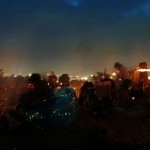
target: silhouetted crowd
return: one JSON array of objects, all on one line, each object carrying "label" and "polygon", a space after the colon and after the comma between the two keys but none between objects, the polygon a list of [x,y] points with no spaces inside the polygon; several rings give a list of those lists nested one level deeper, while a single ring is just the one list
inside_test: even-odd
[{"label": "silhouetted crowd", "polygon": [[[113,65],[116,70],[116,79],[114,80],[111,79],[106,77],[101,78],[97,78],[94,82],[85,82],[81,88],[81,92],[79,98],[79,104],[89,111],[92,115],[93,114],[100,116],[106,112],[110,112],[104,114],[108,115],[114,112],[119,112],[117,113],[123,112],[130,115],[134,114],[137,118],[139,114],[139,112],[143,112],[139,115],[145,117],[150,117],[150,86],[148,82],[148,77],[147,72],[138,72],[138,81],[134,82],[134,81],[126,67],[121,64],[117,62]],[[142,64],[145,66],[146,62],[144,62],[139,64],[140,68]]]},{"label": "silhouetted crowd", "polygon": [[[77,98],[76,93],[72,94],[71,95],[71,91],[74,91],[74,88],[69,85],[70,80],[68,74],[64,74],[60,77],[59,82],[60,84],[57,83],[57,78],[53,71],[48,80],[42,79],[40,74],[34,73],[22,83],[22,86],[17,86],[7,89],[4,88],[0,98],[1,98],[1,102],[0,107],[1,107],[0,118],[0,124],[2,129],[8,129],[15,121],[21,124],[27,121],[26,115],[32,110],[38,110],[39,107],[44,110],[44,115],[45,117],[47,115],[45,109],[50,110],[56,103],[56,96],[61,97],[65,102],[65,95],[70,96],[70,98],[75,100],[77,105],[83,109],[89,112],[89,114],[98,116],[102,117],[110,115],[114,112],[121,113],[125,113],[129,115],[137,114],[137,118],[142,109],[143,114],[140,115],[143,117],[150,117],[150,86],[145,78],[147,75],[144,71],[139,78],[138,82],[135,83],[132,79],[126,67],[119,63],[115,63],[114,67],[117,71],[116,79],[112,79],[106,76],[102,77],[98,77],[93,81],[85,81],[81,87],[79,95]],[[63,117],[69,115],[72,110],[67,105],[69,112],[65,112],[62,114],[57,106],[57,111],[53,109],[50,113],[60,112],[56,115]],[[39,115],[37,111],[36,115],[32,113],[31,118],[27,117],[31,120],[35,115],[38,119],[43,117]],[[55,91],[59,88],[65,89],[59,92],[57,96]],[[5,91],[7,96],[4,95]],[[69,87],[68,89],[64,87]],[[62,93],[65,91],[67,93]],[[65,106],[64,105],[63,112],[64,110]],[[139,66],[141,67],[141,63]]]}]

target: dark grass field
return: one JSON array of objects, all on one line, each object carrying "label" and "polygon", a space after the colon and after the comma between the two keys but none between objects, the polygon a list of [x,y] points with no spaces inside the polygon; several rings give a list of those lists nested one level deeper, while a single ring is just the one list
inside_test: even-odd
[{"label": "dark grass field", "polygon": [[109,150],[107,149],[114,150],[150,150],[150,118],[135,118],[127,116],[121,113],[115,114],[110,113],[100,116],[94,116],[90,114],[87,110],[81,109],[79,107],[79,111],[77,116],[73,123],[66,127],[62,128],[49,128],[45,130],[26,130],[20,129],[13,131],[1,131],[0,138],[0,150],[35,150],[39,149],[44,150]]}]

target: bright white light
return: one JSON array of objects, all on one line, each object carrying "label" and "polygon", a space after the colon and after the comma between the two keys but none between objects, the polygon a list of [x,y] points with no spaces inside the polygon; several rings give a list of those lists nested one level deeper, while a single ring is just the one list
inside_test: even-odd
[{"label": "bright white light", "polygon": [[30,73],[28,75],[30,78],[32,74]]},{"label": "bright white light", "polygon": [[89,75],[92,77],[93,77],[93,75]]},{"label": "bright white light", "polygon": [[84,80],[88,80],[88,77],[83,77],[80,79]]},{"label": "bright white light", "polygon": [[136,71],[143,72],[150,72],[150,69],[139,69]]},{"label": "bright white light", "polygon": [[88,77],[84,77],[85,80],[88,80]]},{"label": "bright white light", "polygon": [[116,76],[116,73],[114,72],[113,71],[112,76]]}]

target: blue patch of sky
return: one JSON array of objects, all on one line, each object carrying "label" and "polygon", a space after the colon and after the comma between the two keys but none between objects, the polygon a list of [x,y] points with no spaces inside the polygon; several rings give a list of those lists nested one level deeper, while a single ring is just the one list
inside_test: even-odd
[{"label": "blue patch of sky", "polygon": [[150,15],[150,0],[145,0],[147,1],[142,1],[141,3],[137,3],[137,5],[134,5],[136,6],[132,8],[127,11],[123,12],[122,15],[126,17],[131,17],[136,16],[142,14],[146,15]]},{"label": "blue patch of sky", "polygon": [[74,7],[78,7],[80,5],[81,1],[82,0],[67,0],[67,3],[72,6]]}]

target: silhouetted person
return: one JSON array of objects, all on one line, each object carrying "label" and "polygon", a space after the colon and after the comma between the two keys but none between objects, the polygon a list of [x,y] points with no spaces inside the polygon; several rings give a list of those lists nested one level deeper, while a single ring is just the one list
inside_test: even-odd
[{"label": "silhouetted person", "polygon": [[102,81],[110,81],[110,96],[109,100],[108,105],[111,105],[115,103],[116,101],[116,87],[115,83],[112,79],[106,78]]},{"label": "silhouetted person", "polygon": [[132,84],[132,81],[128,79],[125,79],[122,84],[120,88],[119,88],[117,92],[116,105],[118,109],[119,107],[119,110],[127,110],[125,109],[129,108],[130,103],[129,96],[129,91]]},{"label": "silhouetted person", "polygon": [[92,91],[90,90],[94,88],[92,87],[94,87],[92,82],[90,82],[86,81],[86,83],[85,81],[80,90],[79,100],[79,104],[82,105],[86,105],[86,102],[88,94]]},{"label": "silhouetted person", "polygon": [[57,88],[57,77],[53,71],[51,71],[51,73],[48,77],[48,81],[50,88],[54,90],[55,89]]},{"label": "silhouetted person", "polygon": [[42,97],[43,97],[47,95],[51,92],[51,90],[48,85],[46,81],[45,80],[41,80],[41,78],[40,74],[38,74],[34,73],[34,75],[33,73],[29,79],[28,88],[28,90],[24,93],[22,93],[21,97],[20,95],[20,99],[17,109],[18,113],[22,113],[23,116],[25,112],[35,107],[37,106],[35,105],[40,105],[41,101],[42,101]]},{"label": "silhouetted person", "polygon": [[123,83],[125,79],[127,79],[131,80],[131,77],[129,72],[127,68],[123,65],[118,62],[117,61],[114,65],[114,67],[116,70],[116,88],[119,88],[122,83]]},{"label": "silhouetted person", "polygon": [[59,78],[59,83],[61,86],[62,87],[68,87],[70,83],[70,78],[68,74],[62,74]]}]

